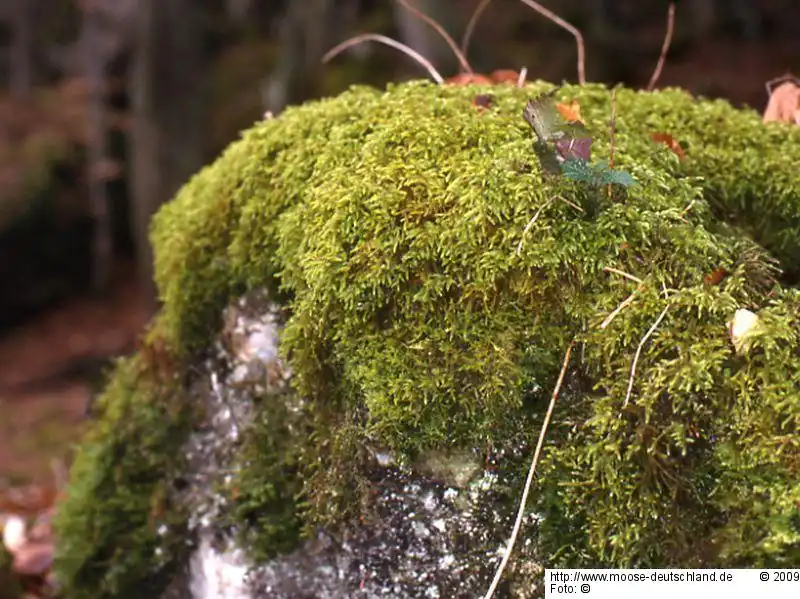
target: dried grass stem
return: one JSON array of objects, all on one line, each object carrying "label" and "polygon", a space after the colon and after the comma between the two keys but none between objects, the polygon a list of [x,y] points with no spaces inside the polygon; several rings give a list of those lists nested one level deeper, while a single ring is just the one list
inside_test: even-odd
[{"label": "dried grass stem", "polygon": [[326,53],[322,58],[322,62],[326,63],[345,50],[351,47],[367,41],[372,41],[384,44],[399,50],[409,56],[426,69],[434,80],[439,84],[444,84],[444,79],[441,75],[435,68],[430,61],[411,48],[391,38],[379,34],[367,33],[351,38],[337,45]]},{"label": "dried grass stem", "polygon": [[545,436],[560,389],[566,373],[575,339],[570,342],[565,354],[561,370],[550,401],[538,439],[534,454],[524,487],[513,529],[503,557],[484,599],[491,599],[500,581],[503,572],[509,560],[521,526],[529,493],[531,488],[536,467],[540,458]]}]

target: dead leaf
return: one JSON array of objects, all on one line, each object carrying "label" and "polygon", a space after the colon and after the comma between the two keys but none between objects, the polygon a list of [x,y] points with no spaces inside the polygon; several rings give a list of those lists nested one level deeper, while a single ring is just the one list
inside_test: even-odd
[{"label": "dead leaf", "polygon": [[52,522],[54,509],[52,507],[38,515],[36,519],[28,532],[27,536],[30,541],[35,541],[39,542],[44,541],[50,541],[53,537],[53,529]]},{"label": "dead leaf", "polygon": [[591,138],[586,137],[582,138],[564,138],[556,140],[555,144],[558,154],[565,160],[576,160],[589,161],[591,156],[591,149],[593,141]]},{"label": "dead leaf", "polygon": [[0,494],[0,511],[5,511],[21,515],[25,517],[34,517],[54,504],[58,491],[54,486],[29,485],[22,487],[14,487],[6,490]]},{"label": "dead leaf", "polygon": [[497,84],[504,83],[510,83],[516,85],[519,79],[519,74],[517,71],[506,69],[500,69],[492,72],[490,78],[493,82]]},{"label": "dead leaf", "polygon": [[777,121],[800,124],[800,86],[794,81],[786,81],[774,89],[771,93],[769,101],[763,116],[763,122],[768,122]]},{"label": "dead leaf", "polygon": [[52,542],[36,542],[34,543],[28,543],[21,547],[16,552],[12,552],[13,556],[12,568],[16,573],[27,576],[41,576],[47,572],[51,567],[53,562],[54,546]]},{"label": "dead leaf", "polygon": [[712,272],[705,276],[704,283],[709,286],[714,286],[720,283],[724,278],[730,274],[725,268],[720,267],[712,271]]},{"label": "dead leaf", "polygon": [[666,133],[651,133],[651,140],[656,143],[660,143],[665,145],[682,160],[685,158],[685,153],[683,148],[679,142],[670,135]]},{"label": "dead leaf", "polygon": [[471,74],[467,73],[461,73],[445,80],[445,83],[455,85],[492,85],[504,83],[508,83],[517,84],[520,76],[518,72],[506,69],[494,70],[489,76],[475,73]]},{"label": "dead leaf", "polygon": [[492,85],[492,80],[488,77],[478,74],[459,73],[459,74],[445,80],[445,83],[453,85]]},{"label": "dead leaf", "polygon": [[575,122],[584,123],[580,113],[580,107],[577,101],[573,100],[570,104],[555,103],[556,108],[563,118],[569,122]]}]

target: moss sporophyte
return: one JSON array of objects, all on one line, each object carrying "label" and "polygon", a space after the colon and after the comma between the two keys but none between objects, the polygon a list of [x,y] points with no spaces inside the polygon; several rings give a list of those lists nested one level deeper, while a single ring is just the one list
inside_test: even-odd
[{"label": "moss sporophyte", "polygon": [[[155,218],[152,235],[162,309],[148,343],[160,342],[172,366],[158,369],[141,356],[121,363],[105,392],[100,415],[77,458],[66,499],[59,508],[60,553],[56,567],[68,596],[126,598],[125,589],[162,584],[175,564],[154,559],[154,548],[171,541],[156,534],[165,517],[178,532],[189,517],[173,506],[170,481],[184,468],[179,449],[201,417],[185,385],[189,366],[213,347],[224,306],[247,291],[263,289],[287,311],[280,349],[292,373],[291,397],[302,399],[302,425],[279,408],[289,396],[270,396],[261,401],[241,453],[249,460],[234,483],[242,503],[240,526],[250,527],[259,555],[283,552],[317,524],[336,525],[356,516],[369,484],[360,460],[366,441],[406,457],[449,448],[533,446],[566,347],[574,337],[576,350],[555,411],[530,504],[541,515],[541,541],[547,565],[726,566],[799,565],[800,292],[800,128],[762,122],[756,113],[670,89],[652,93],[617,89],[613,167],[587,182],[570,169],[579,164],[595,172],[610,153],[611,92],[601,85],[562,86],[550,98],[579,104],[585,124],[557,135],[541,124],[536,154],[520,111],[552,85],[494,86],[490,105],[477,111],[472,102],[486,88],[410,82],[380,90],[357,86],[337,97],[304,104],[253,126],[214,163],[196,174]],[[727,323],[742,307],[758,314],[758,331],[739,354],[731,344]],[[611,172],[628,173],[636,185],[615,179],[617,195],[587,219],[585,212]],[[509,465],[509,496],[516,500],[527,459]],[[650,137],[663,132],[687,144],[684,158]],[[542,154],[562,157],[561,176],[548,176]],[[729,274],[709,285],[708,275],[720,269]],[[668,303],[670,312],[641,343]]]}]

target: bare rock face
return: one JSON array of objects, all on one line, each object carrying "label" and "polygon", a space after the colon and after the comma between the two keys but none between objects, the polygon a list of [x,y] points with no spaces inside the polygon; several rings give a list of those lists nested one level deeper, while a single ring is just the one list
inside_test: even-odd
[{"label": "bare rock face", "polygon": [[[259,597],[325,599],[356,597],[482,597],[502,554],[513,520],[514,506],[509,503],[496,470],[499,462],[510,457],[518,461],[522,456],[522,446],[510,456],[497,452],[487,459],[481,451],[430,452],[409,465],[398,464],[389,451],[368,447],[372,465],[368,475],[371,496],[365,512],[369,516],[335,529],[318,528],[312,538],[300,542],[295,550],[269,560],[255,561],[239,541],[238,530],[226,524],[231,501],[218,491],[236,475],[232,470],[241,439],[253,422],[254,399],[265,392],[288,386],[291,374],[279,358],[278,346],[281,329],[279,309],[262,293],[245,296],[224,310],[224,329],[218,340],[215,357],[207,361],[192,390],[205,404],[205,423],[187,441],[188,470],[181,476],[180,495],[191,512],[189,527],[194,543],[191,557],[164,595],[164,599],[242,599]],[[540,569],[535,560],[536,515],[529,515],[523,524],[528,535],[512,567],[530,574],[502,587],[498,596],[529,597],[536,591],[535,575]]]},{"label": "bare rock face", "polygon": [[508,521],[492,513],[491,474],[477,481],[471,489],[460,490],[396,469],[376,470],[372,482],[377,490],[374,507],[376,520],[372,523],[346,529],[338,538],[321,531],[315,541],[307,543],[291,554],[255,568],[251,574],[254,588],[266,595],[285,598],[300,597],[479,597],[488,585],[491,575],[490,568],[497,563],[503,541],[501,532]]}]

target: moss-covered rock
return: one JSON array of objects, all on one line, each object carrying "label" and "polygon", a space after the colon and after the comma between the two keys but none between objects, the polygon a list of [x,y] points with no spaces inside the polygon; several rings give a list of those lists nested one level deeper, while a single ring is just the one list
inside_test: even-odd
[{"label": "moss-covered rock", "polygon": [[[800,562],[799,481],[800,359],[800,293],[793,287],[800,270],[800,130],[778,124],[763,125],[756,114],[673,90],[651,93],[617,90],[614,165],[635,177],[636,186],[608,191],[558,177],[543,177],[521,111],[528,98],[549,88],[545,83],[486,90],[412,82],[381,91],[357,87],[335,98],[288,109],[281,117],[259,123],[189,182],[155,220],[156,274],[164,305],[159,329],[170,352],[188,363],[208,351],[220,328],[221,308],[244,291],[264,288],[285,306],[288,318],[281,338],[303,424],[300,428],[268,399],[241,455],[288,456],[289,463],[249,459],[239,475],[232,501],[244,501],[239,522],[257,536],[261,524],[284,552],[300,518],[306,528],[345,522],[369,507],[370,477],[363,467],[371,447],[383,447],[411,465],[430,452],[531,446],[567,345],[573,337],[580,345],[552,425],[535,493],[546,564],[683,566],[700,565],[796,565]],[[106,392],[111,414],[126,413],[125,425],[105,414],[74,469],[72,493],[61,511],[62,562],[83,564],[59,569],[68,588],[106,588],[104,596],[121,596],[109,547],[152,552],[147,499],[178,465],[174,434],[154,415],[150,392],[132,384],[126,365]],[[609,158],[610,90],[594,85],[562,88],[557,98],[578,101],[594,142],[595,158]],[[758,312],[762,324],[744,352],[735,353],[726,325],[739,307]],[[666,132],[689,147],[684,161],[649,136]],[[144,486],[133,488],[126,477],[151,459],[158,465]],[[505,464],[506,481],[520,484],[526,460]],[[474,96],[489,91],[494,97],[490,109],[476,109]],[[281,531],[269,513],[284,514],[288,529]],[[608,322],[603,321],[633,293],[635,297]],[[580,211],[589,202],[601,205],[594,216]],[[643,344],[643,338],[666,308],[666,314]],[[102,480],[103,500],[89,496]],[[275,509],[276,497],[295,505]],[[129,523],[107,527],[107,518]],[[104,530],[98,541],[87,532]],[[152,562],[135,572],[144,577]]]},{"label": "moss-covered rock", "polygon": [[193,416],[193,407],[184,401],[179,378],[163,361],[154,363],[150,353],[118,363],[114,375],[98,405],[99,420],[90,430],[73,465],[67,497],[60,505],[55,523],[59,535],[55,567],[67,596],[76,598],[129,597],[155,596],[170,579],[189,548],[185,540],[186,514],[174,504],[172,484],[186,463],[179,452],[185,441]]}]

